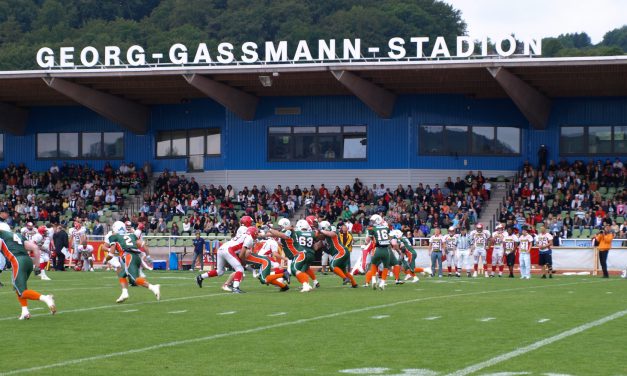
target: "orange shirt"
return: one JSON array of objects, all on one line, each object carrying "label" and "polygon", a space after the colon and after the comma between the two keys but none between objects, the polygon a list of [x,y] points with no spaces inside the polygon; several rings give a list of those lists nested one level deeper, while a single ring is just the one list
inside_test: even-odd
[{"label": "orange shirt", "polygon": [[608,251],[611,247],[611,243],[615,235],[611,234],[598,234],[596,237],[598,244],[599,251]]}]

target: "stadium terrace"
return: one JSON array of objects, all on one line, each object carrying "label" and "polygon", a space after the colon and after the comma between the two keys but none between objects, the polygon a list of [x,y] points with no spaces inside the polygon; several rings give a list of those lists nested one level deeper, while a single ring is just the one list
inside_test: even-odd
[{"label": "stadium terrace", "polygon": [[[155,64],[193,65],[206,64],[259,64],[293,62],[308,62],[347,61],[368,58],[380,58],[396,60],[407,59],[426,59],[488,57],[489,42],[487,38],[476,40],[468,36],[457,36],[454,46],[449,46],[443,36],[432,37],[423,36],[407,38],[392,37],[384,48],[377,46],[366,46],[363,40],[359,38],[338,40],[334,39],[318,40],[316,45],[312,46],[305,40],[301,40],[295,45],[289,45],[287,41],[267,41],[262,45],[249,41],[237,46],[229,42],[221,42],[213,49],[205,43],[200,43],[193,48],[182,43],[175,43],[166,51],[147,51],[143,46],[133,45],[124,50],[118,46],[105,46],[102,51],[90,45],[80,49],[70,46],[61,47],[56,51],[49,47],[43,47],[38,50],[36,56],[37,65],[43,68],[66,68],[104,66],[129,66],[134,67]],[[494,47],[499,57],[509,57],[521,50],[525,56],[541,56],[541,40],[529,39],[519,42],[512,35],[496,39]]]}]

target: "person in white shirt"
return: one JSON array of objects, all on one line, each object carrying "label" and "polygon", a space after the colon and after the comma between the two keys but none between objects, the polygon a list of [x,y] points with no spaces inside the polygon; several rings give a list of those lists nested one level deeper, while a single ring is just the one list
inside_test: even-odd
[{"label": "person in white shirt", "polygon": [[486,248],[490,239],[490,233],[486,230],[484,230],[483,225],[480,223],[476,225],[476,229],[470,233],[471,243],[471,253],[474,257],[474,268],[473,277],[477,277],[478,271],[478,267],[480,260],[483,264],[484,276],[489,277],[488,273],[487,254]]},{"label": "person in white shirt", "polygon": [[492,235],[493,250],[492,255],[492,270],[489,277],[494,277],[496,271],[497,265],[499,269],[499,277],[502,277],[503,272],[504,268],[503,260],[504,254],[504,248],[503,239],[506,233],[504,233],[504,226],[499,223],[495,229],[496,231]]},{"label": "person in white shirt", "polygon": [[453,265],[455,268],[455,276],[460,277],[459,269],[457,266],[457,257],[456,253],[457,247],[457,240],[458,236],[456,233],[456,227],[450,226],[447,234],[443,236],[443,239],[445,247],[445,252],[446,258],[444,263],[447,268],[448,272],[448,277],[452,277],[452,271]]},{"label": "person in white shirt", "polygon": [[531,247],[533,242],[533,238],[528,232],[528,226],[523,226],[522,230],[522,234],[519,238],[519,264],[521,276],[520,279],[531,279],[531,260],[530,255]]},{"label": "person in white shirt", "polygon": [[40,266],[40,279],[47,281],[51,280],[46,273],[46,269],[50,260],[51,246],[51,238],[49,235],[48,229],[44,226],[40,226],[37,230],[37,232],[32,236],[31,241],[34,242],[40,251],[40,256],[39,260]]},{"label": "person in white shirt", "polygon": [[549,278],[552,278],[552,252],[551,248],[553,237],[550,233],[547,232],[545,227],[542,226],[538,235],[536,235],[535,241],[537,246],[539,247],[539,264],[542,268],[543,274],[541,278],[546,279],[546,275],[548,271]]},{"label": "person in white shirt", "polygon": [[516,253],[516,246],[520,239],[513,233],[513,227],[509,226],[507,232],[503,235],[502,242],[503,246],[506,260],[509,271],[509,278],[514,278],[514,274],[513,271],[515,263]]},{"label": "person in white shirt", "polygon": [[443,237],[439,228],[435,228],[434,235],[429,238],[429,247],[428,249],[431,261],[431,268],[432,272],[431,276],[433,277],[435,273],[436,269],[436,264],[438,269],[438,277],[442,279],[442,253],[444,246],[444,241]]}]

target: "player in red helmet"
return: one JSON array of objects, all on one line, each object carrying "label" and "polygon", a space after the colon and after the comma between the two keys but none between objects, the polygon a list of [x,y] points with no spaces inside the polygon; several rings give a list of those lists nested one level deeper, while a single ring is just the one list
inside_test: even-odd
[{"label": "player in red helmet", "polygon": [[246,232],[249,235],[254,239],[256,239],[258,234],[258,231],[256,227],[252,226],[250,228],[249,226]]},{"label": "player in red helmet", "polygon": [[36,229],[36,233],[32,236],[31,241],[39,248],[40,254],[39,260],[40,272],[39,276],[41,280],[50,280],[46,273],[46,269],[50,260],[51,246],[52,240],[48,234],[48,230],[45,226],[41,226]]},{"label": "player in red helmet", "polygon": [[474,257],[474,270],[473,277],[477,277],[479,261],[481,260],[483,264],[484,276],[488,278],[488,276],[487,253],[486,249],[490,240],[490,234],[488,231],[484,230],[483,225],[480,223],[476,225],[476,229],[470,233],[471,243],[471,253]]},{"label": "player in red helmet", "polygon": [[247,216],[243,216],[240,220],[240,225],[248,227],[252,226],[253,222],[253,221],[252,217],[245,215]]},{"label": "player in red helmet", "polygon": [[318,229],[319,225],[318,224],[318,220],[315,216],[311,215],[310,215],[305,218],[305,219],[312,229]]}]

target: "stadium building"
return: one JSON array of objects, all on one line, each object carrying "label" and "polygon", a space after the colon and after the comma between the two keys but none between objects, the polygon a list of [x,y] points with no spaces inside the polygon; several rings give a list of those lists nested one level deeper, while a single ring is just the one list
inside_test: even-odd
[{"label": "stadium building", "polygon": [[195,175],[199,181],[241,187],[248,184],[314,184],[345,185],[357,177],[367,184],[378,183],[391,184],[442,183],[447,176],[460,176],[470,170],[482,170],[485,176],[511,175],[527,160],[537,165],[540,145],[546,145],[548,160],[604,159],[627,155],[627,57],[623,57],[527,58],[427,61],[364,61],[335,63],[84,69],[60,69],[0,72],[0,104],[1,154],[4,164],[23,162],[33,170],[47,170],[53,162],[86,163],[100,170],[106,162],[150,163],[154,171],[183,171]]}]

